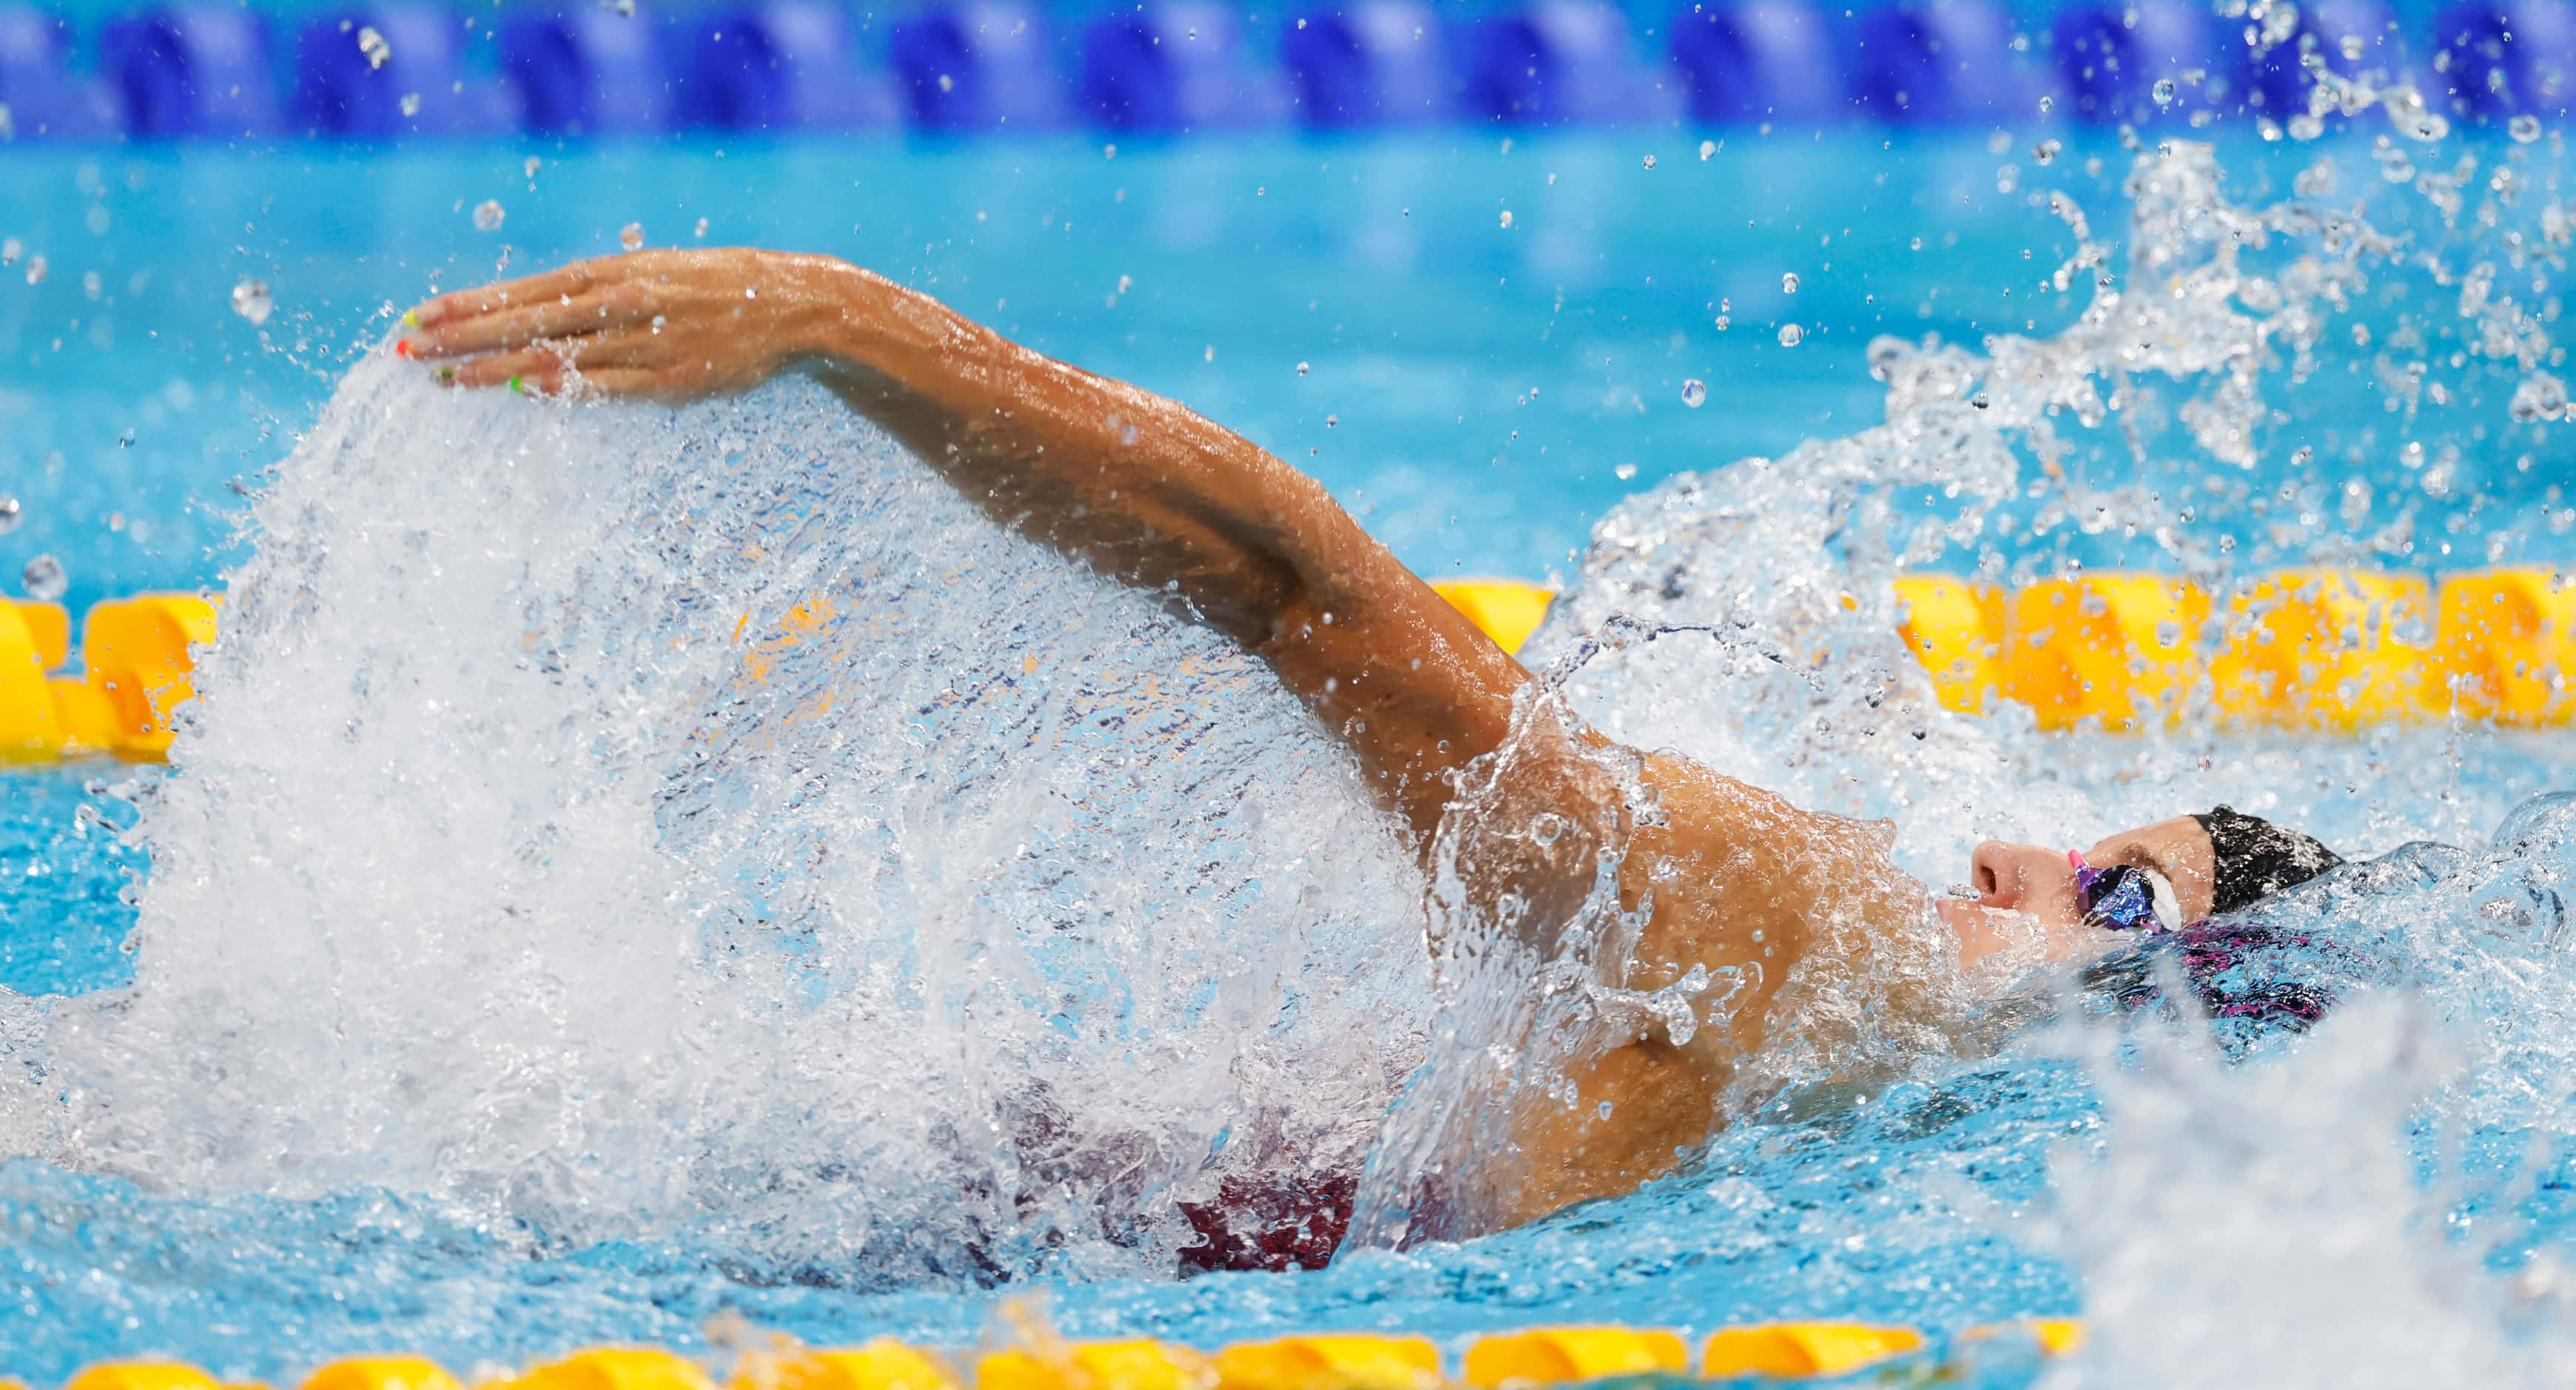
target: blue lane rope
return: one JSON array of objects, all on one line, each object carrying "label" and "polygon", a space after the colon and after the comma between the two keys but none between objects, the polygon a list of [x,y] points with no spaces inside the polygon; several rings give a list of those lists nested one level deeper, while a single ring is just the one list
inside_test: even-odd
[{"label": "blue lane rope", "polygon": [[1308,3],[1256,20],[1205,0],[1163,0],[1082,18],[1018,0],[955,0],[882,13],[848,0],[727,0],[705,7],[580,0],[513,11],[485,44],[482,9],[431,0],[362,0],[317,11],[290,35],[261,12],[206,0],[183,0],[83,28],[12,0],[0,0],[0,97],[16,139],[352,137],[370,139],[527,133],[640,138],[690,130],[837,132],[899,127],[956,135],[1083,129],[1156,136],[1273,125],[1349,130],[1435,121],[1497,126],[2021,123],[2043,118],[2161,130],[2257,116],[2280,122],[2303,110],[2310,62],[2349,76],[2378,68],[2412,76],[2436,112],[2468,122],[2563,115],[2576,94],[2576,9],[2560,0],[2463,0],[2410,30],[2383,0],[2319,0],[2301,7],[2297,33],[2259,59],[2198,0],[2075,0],[2047,15],[2018,19],[1998,0],[1886,0],[1850,8],[1801,0],[1688,4],[1641,32],[1625,9],[1591,0],[1547,0],[1456,15],[1417,0]]}]

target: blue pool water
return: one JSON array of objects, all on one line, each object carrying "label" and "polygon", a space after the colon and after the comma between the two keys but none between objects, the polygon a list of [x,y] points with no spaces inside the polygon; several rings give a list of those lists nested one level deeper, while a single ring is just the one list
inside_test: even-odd
[{"label": "blue pool water", "polygon": [[[255,593],[318,593],[322,616],[244,615],[271,645],[210,673],[208,727],[169,775],[98,766],[10,775],[0,826],[0,976],[14,1089],[0,1110],[9,1372],[43,1384],[105,1354],[183,1356],[233,1376],[291,1376],[330,1354],[407,1347],[465,1368],[609,1340],[699,1345],[722,1313],[826,1343],[885,1333],[972,1344],[1002,1299],[1037,1293],[1062,1331],[1216,1341],[1305,1328],[1475,1331],[1574,1320],[1678,1325],[1846,1315],[1933,1327],[2084,1311],[2102,1333],[2089,1383],[2185,1384],[2220,1359],[2244,1381],[2538,1381],[2568,1333],[2569,1161],[2565,809],[2538,805],[2490,852],[2514,807],[2576,783],[2566,736],[2436,728],[2333,741],[2183,734],[2096,745],[1929,713],[1921,752],[1829,736],[1810,696],[1706,653],[1603,658],[1571,687],[1605,726],[1854,813],[1898,816],[1908,865],[1937,886],[1982,834],[2073,840],[2223,798],[2289,812],[2360,854],[2440,839],[2296,906],[2332,945],[2285,946],[2293,974],[2357,957],[2350,1003],[2308,1040],[2262,1031],[2225,1062],[2194,1027],[2024,1024],[2065,982],[1984,1009],[1938,1054],[1816,1073],[1648,1191],[1465,1245],[1352,1252],[1325,1273],[1166,1278],[1156,1230],[1114,1239],[1030,1196],[999,1235],[963,1240],[904,1171],[948,1172],[939,1085],[998,1073],[1065,1089],[1122,1057],[1184,1099],[1112,1095],[1158,1143],[1225,1145],[1224,1108],[1271,1046],[1311,1069],[1333,1027],[1406,1033],[1421,920],[1403,873],[1268,689],[1198,652],[1207,700],[1278,743],[1186,732],[1261,815],[1211,831],[1213,880],[1130,811],[1010,814],[1010,742],[935,700],[989,652],[1070,651],[1115,688],[1157,621],[978,536],[887,473],[862,487],[797,471],[799,449],[848,452],[792,393],[666,426],[472,404],[460,446],[376,346],[395,311],[434,288],[612,249],[629,222],[659,245],[745,241],[837,252],[937,294],[1047,352],[1183,399],[1316,474],[1417,571],[1564,577],[1577,618],[1616,606],[1679,622],[1722,611],[1864,670],[1887,642],[1801,615],[1799,586],[1884,574],[1883,530],[1920,566],[2028,574],[2072,561],[2226,573],[2312,559],[2433,569],[2570,558],[2565,425],[2514,419],[2507,398],[2553,357],[2562,151],[2481,134],[2412,153],[2405,180],[2367,136],[2219,149],[2231,207],[2308,206],[2259,225],[2185,202],[2168,270],[2243,244],[2247,266],[2341,306],[2267,326],[2247,465],[2212,461],[2191,408],[2245,351],[2176,376],[2141,360],[2110,419],[2022,449],[2007,488],[1915,435],[1832,504],[1734,473],[1707,499],[1682,475],[1854,434],[1891,413],[1870,341],[2066,335],[2086,297],[2038,288],[2081,240],[2040,195],[2065,190],[2105,241],[2160,197],[2112,138],[1841,134],[1712,148],[1679,134],[936,146],[13,151],[0,167],[0,233],[48,260],[43,283],[0,277],[0,485],[25,505],[0,567],[59,556],[75,602],[246,570]],[[624,632],[663,634],[656,565],[613,537],[751,456],[785,498],[857,520],[833,545],[915,625],[850,640],[922,737],[871,734],[862,712],[666,794],[650,711],[704,693],[615,665]],[[943,979],[936,927],[1001,951],[1021,892],[1071,940],[981,1001],[1079,978],[1108,998],[922,1020],[871,969]],[[615,615],[548,685],[507,685],[467,615],[554,632],[536,601],[571,593]],[[1119,721],[1045,710],[1064,747],[1027,785],[1116,764]],[[1076,888],[977,880],[981,865],[1058,855]],[[1241,980],[1299,1003],[1264,1032],[1226,1012]],[[907,758],[954,777],[964,811],[907,790]],[[2326,214],[2357,205],[2388,244],[2358,256]],[[923,582],[953,553],[1007,602]],[[786,592],[702,572],[709,609]],[[2407,180],[2472,157],[2459,207]],[[765,961],[794,989],[708,1004]],[[1207,794],[1148,779],[1134,804],[1168,811]],[[865,894],[813,866],[882,855]],[[712,905],[657,938],[659,893]],[[245,279],[274,297],[264,326],[233,312]],[[2035,1368],[2004,1349],[1980,1378],[2027,1384]],[[1729,531],[1731,496],[1787,530]],[[1326,1012],[1336,961],[1367,986]],[[832,546],[792,578],[838,583]],[[1561,624],[1533,659],[1571,659]]]}]

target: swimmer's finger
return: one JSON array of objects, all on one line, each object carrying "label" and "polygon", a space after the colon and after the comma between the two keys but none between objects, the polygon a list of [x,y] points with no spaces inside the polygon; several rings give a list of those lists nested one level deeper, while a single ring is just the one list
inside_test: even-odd
[{"label": "swimmer's finger", "polygon": [[576,262],[546,273],[447,293],[420,304],[404,317],[404,327],[417,330],[433,329],[508,306],[557,301],[566,297],[580,297],[602,282],[604,269],[613,264],[613,259]]},{"label": "swimmer's finger", "polygon": [[445,363],[434,369],[434,378],[442,384],[465,388],[509,387],[525,391],[531,383],[561,378],[568,354],[556,343],[516,351],[494,354],[451,365]]},{"label": "swimmer's finger", "polygon": [[546,339],[613,331],[650,318],[657,298],[648,286],[629,282],[568,299],[559,298],[533,303],[521,303],[413,332],[403,339],[400,350],[411,357],[435,359],[522,348]]}]

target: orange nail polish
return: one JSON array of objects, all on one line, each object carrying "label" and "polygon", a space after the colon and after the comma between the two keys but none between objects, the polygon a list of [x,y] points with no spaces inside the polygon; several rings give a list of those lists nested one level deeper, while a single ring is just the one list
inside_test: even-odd
[{"label": "orange nail polish", "polygon": [[398,339],[394,345],[394,351],[397,356],[407,359],[412,359],[415,355],[410,340],[406,339]]}]

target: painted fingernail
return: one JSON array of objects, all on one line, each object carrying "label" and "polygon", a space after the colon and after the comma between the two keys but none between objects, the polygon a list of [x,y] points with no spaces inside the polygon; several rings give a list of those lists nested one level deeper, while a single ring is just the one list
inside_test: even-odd
[{"label": "painted fingernail", "polygon": [[400,321],[402,326],[406,328],[420,328],[420,319],[417,309],[405,311]]},{"label": "painted fingernail", "polygon": [[404,338],[398,338],[393,349],[397,356],[408,360],[416,356],[410,339]]},{"label": "painted fingernail", "polygon": [[442,385],[452,385],[456,379],[457,369],[453,364],[441,364],[433,369],[433,380]]},{"label": "painted fingernail", "polygon": [[513,393],[525,394],[525,389],[522,376],[514,375],[508,379],[507,386]]}]

